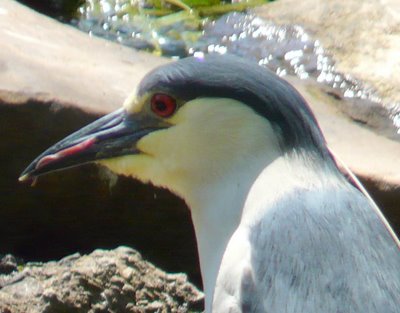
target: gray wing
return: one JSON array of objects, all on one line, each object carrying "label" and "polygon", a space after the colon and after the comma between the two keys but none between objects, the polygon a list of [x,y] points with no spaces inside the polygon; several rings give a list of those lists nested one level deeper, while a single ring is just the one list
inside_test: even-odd
[{"label": "gray wing", "polygon": [[400,250],[370,202],[356,189],[349,185],[344,189],[334,189],[326,191],[294,190],[291,196],[276,202],[275,207],[267,209],[267,214],[250,229],[249,238],[251,249],[251,263],[252,275],[242,274],[240,302],[242,312],[297,313],[389,313],[400,312]]}]

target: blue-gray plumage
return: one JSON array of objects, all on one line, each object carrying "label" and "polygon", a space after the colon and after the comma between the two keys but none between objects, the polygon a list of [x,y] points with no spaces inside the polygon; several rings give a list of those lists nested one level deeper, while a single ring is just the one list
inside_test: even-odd
[{"label": "blue-gray plumage", "polygon": [[24,171],[21,180],[94,160],[116,172],[168,188],[184,199],[190,208],[198,242],[200,261],[206,296],[206,312],[293,313],[400,313],[400,253],[399,242],[378,209],[353,176],[350,181],[341,173],[326,143],[313,114],[300,94],[288,83],[256,64],[236,57],[215,55],[202,58],[189,58],[157,68],[145,77],[132,97],[128,98],[123,109],[115,112],[80,130],[44,152]]},{"label": "blue-gray plumage", "polygon": [[[248,307],[243,312],[336,312],[356,313],[360,312],[389,313],[400,312],[400,276],[399,271],[400,257],[398,248],[382,222],[365,197],[351,186],[342,186],[327,190],[323,188],[314,190],[294,190],[278,201],[260,221],[254,225],[250,231],[250,241],[252,246],[251,263],[254,274],[250,282],[243,281],[244,287],[241,292],[241,302]],[[247,284],[253,287],[248,289]]]}]

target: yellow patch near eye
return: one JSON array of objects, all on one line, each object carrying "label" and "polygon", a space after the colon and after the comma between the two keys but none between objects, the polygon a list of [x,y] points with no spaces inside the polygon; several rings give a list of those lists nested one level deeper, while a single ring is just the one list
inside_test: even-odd
[{"label": "yellow patch near eye", "polygon": [[146,99],[146,97],[142,97],[141,99],[138,99],[136,90],[134,90],[125,100],[123,104],[124,109],[129,113],[134,114],[132,113],[137,113],[141,111],[144,103],[143,99]]}]

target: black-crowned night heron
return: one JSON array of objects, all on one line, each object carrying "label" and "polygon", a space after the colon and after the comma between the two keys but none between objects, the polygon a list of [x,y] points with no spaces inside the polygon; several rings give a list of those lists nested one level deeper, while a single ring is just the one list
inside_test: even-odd
[{"label": "black-crowned night heron", "polygon": [[184,199],[190,208],[198,244],[201,268],[205,291],[207,312],[244,312],[353,313],[400,312],[400,253],[398,240],[373,202],[341,174],[326,144],[315,118],[304,100],[291,85],[258,65],[233,56],[206,56],[202,58],[189,58],[157,68],[143,79],[134,95],[128,98],[123,108],[98,120],[57,143],[42,154],[22,173],[21,181],[53,171],[93,161],[106,166],[113,171],[167,188]]}]

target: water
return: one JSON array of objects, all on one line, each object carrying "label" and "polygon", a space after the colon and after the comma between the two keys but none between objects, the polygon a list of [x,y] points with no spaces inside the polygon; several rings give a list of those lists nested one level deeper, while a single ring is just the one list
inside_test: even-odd
[{"label": "water", "polygon": [[190,55],[206,53],[231,53],[252,59],[276,72],[279,76],[294,75],[302,79],[311,79],[322,85],[327,93],[345,102],[342,109],[355,120],[372,128],[392,139],[400,140],[400,103],[383,106],[382,101],[374,90],[348,75],[341,73],[336,70],[333,58],[328,55],[319,41],[310,37],[302,27],[294,25],[280,26],[264,20],[252,14],[238,13],[229,13],[214,21],[205,21],[201,23],[185,12],[168,17],[159,19],[137,15],[132,17],[125,12],[130,1],[124,0],[103,0],[99,1],[91,0],[80,8],[80,18],[72,22],[80,29],[92,35],[100,36],[134,48],[177,58],[185,57]]},{"label": "water", "polygon": [[359,123],[369,126],[380,133],[392,139],[400,141],[400,103],[383,106],[382,100],[373,89],[366,86],[360,81],[353,78],[336,70],[334,60],[324,49],[320,42],[310,37],[301,26],[294,25],[280,26],[262,19],[253,14],[235,13],[230,13],[213,22],[208,23],[205,27],[204,34],[195,45],[189,48],[189,54],[202,53],[231,53],[252,59],[274,71],[280,76],[293,75],[303,79],[310,79],[322,85],[325,92],[343,102],[341,109]]},{"label": "water", "polygon": [[[187,50],[189,46],[195,43],[202,34],[201,29],[201,22],[185,11],[160,18],[154,18],[140,14],[127,14],[131,7],[129,0],[88,0],[84,5],[79,8],[79,18],[71,21],[72,24],[91,35],[99,36],[137,49],[160,54],[167,56],[181,58],[188,55]],[[146,9],[145,4],[138,3],[138,9]]]},{"label": "water", "polygon": [[207,25],[203,36],[195,47],[189,50],[190,54],[199,50],[205,52],[228,52],[256,60],[261,65],[266,66],[281,76],[288,75],[295,75],[302,79],[313,77],[317,81],[342,90],[345,97],[355,97],[378,100],[371,91],[362,87],[360,83],[348,76],[339,73],[335,69],[333,60],[326,53],[318,40],[312,40],[302,27],[294,25],[280,26],[267,22],[251,14],[232,13],[222,17],[218,20]]}]

